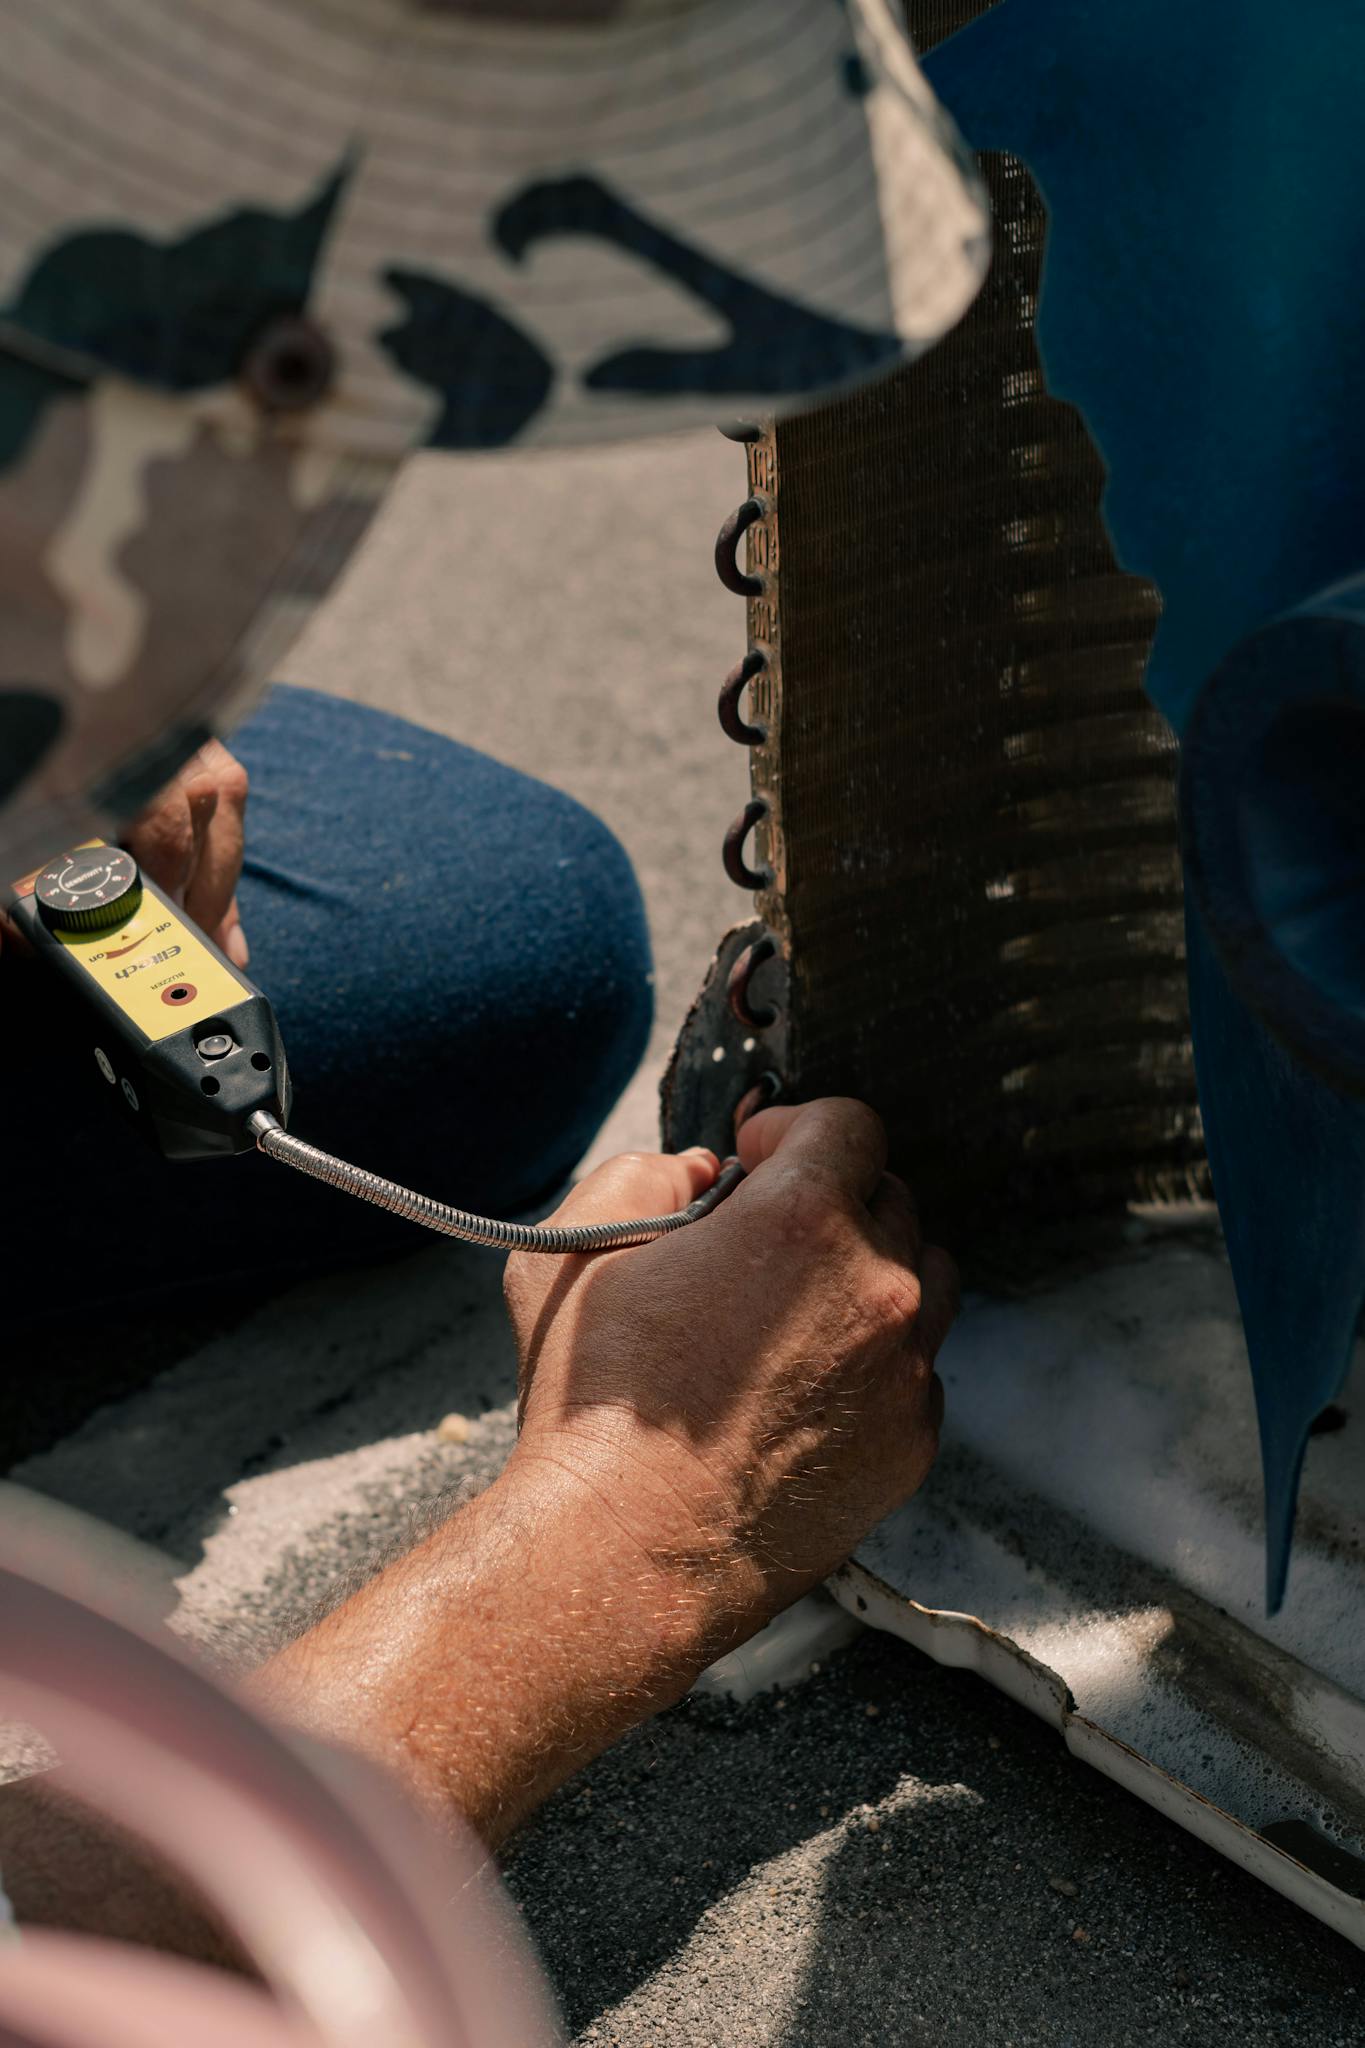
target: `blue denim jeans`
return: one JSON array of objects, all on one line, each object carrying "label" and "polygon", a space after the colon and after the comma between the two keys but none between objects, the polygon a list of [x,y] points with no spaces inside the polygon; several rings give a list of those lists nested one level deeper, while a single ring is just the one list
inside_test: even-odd
[{"label": "blue denim jeans", "polygon": [[[561,792],[400,719],[301,689],[283,686],[232,741],[252,778],[240,899],[252,977],[275,1006],[295,1086],[291,1127],[320,1146],[458,1205],[505,1217],[536,1207],[564,1183],[637,1066],[653,1014],[651,960],[641,895],[624,850],[599,820]],[[93,1093],[67,1082],[45,1028],[48,988],[36,969],[5,977],[2,1025],[12,1083],[5,1125],[8,1261],[18,1318],[337,1265],[429,1242],[419,1230],[256,1155],[169,1165]],[[75,1259],[68,1240],[73,1217],[85,1218]]]}]

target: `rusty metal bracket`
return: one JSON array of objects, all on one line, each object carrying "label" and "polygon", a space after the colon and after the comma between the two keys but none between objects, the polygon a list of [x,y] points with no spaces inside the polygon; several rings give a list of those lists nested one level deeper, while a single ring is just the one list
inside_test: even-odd
[{"label": "rusty metal bracket", "polygon": [[739,711],[739,701],[746,685],[769,667],[766,650],[755,647],[728,674],[721,689],[718,704],[719,723],[728,737],[739,744],[754,746],[764,743],[769,735],[764,724],[746,722]]},{"label": "rusty metal bracket", "polygon": [[753,827],[768,814],[768,802],[762,798],[752,798],[726,831],[723,846],[723,860],[726,874],[738,887],[754,891],[768,887],[773,879],[771,870],[766,867],[760,870],[752,868],[744,858],[744,843]]},{"label": "rusty metal bracket", "polygon": [[749,1001],[749,984],[755,972],[777,954],[777,945],[772,933],[763,932],[737,956],[728,974],[726,994],[732,1014],[741,1025],[752,1031],[764,1031],[777,1021],[778,1012],[770,1003],[754,1008]]},{"label": "rusty metal bracket", "polygon": [[767,508],[762,499],[751,495],[721,525],[715,544],[715,566],[722,584],[735,595],[747,598],[762,596],[765,587],[762,579],[739,569],[736,556],[737,544],[750,527],[765,516]]}]

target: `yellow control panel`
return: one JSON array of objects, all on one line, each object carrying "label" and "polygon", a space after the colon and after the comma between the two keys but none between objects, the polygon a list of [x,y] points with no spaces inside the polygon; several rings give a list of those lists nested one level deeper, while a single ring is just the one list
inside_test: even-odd
[{"label": "yellow control panel", "polygon": [[56,932],[55,936],[149,1040],[155,1041],[222,1012],[251,993],[161,899],[145,891],[138,908],[126,923],[113,929],[91,933]]}]

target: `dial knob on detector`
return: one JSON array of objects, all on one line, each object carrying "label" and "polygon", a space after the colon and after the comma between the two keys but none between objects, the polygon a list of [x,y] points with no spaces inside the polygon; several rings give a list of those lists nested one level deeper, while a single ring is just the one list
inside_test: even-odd
[{"label": "dial knob on detector", "polygon": [[143,890],[137,865],[132,856],[118,847],[97,846],[74,849],[50,863],[36,879],[35,895],[49,925],[58,930],[88,932],[110,927],[126,919],[136,906]]}]

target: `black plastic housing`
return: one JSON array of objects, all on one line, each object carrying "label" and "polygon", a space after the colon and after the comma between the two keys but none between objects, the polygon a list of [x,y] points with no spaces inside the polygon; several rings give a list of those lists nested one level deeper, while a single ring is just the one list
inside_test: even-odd
[{"label": "black plastic housing", "polygon": [[[255,1147],[247,1122],[255,1110],[266,1110],[287,1125],[292,1090],[279,1029],[270,1002],[184,914],[144,877],[142,890],[156,899],[211,952],[241,989],[243,999],[168,1037],[150,1041],[108,994],[91,978],[50,930],[33,895],[13,897],[8,907],[11,917],[69,998],[62,1037],[70,1056],[72,1088],[110,1098],[167,1159],[180,1160],[237,1154]],[[210,1062],[198,1050],[202,1040],[225,1033],[234,1041],[232,1050]]]}]

